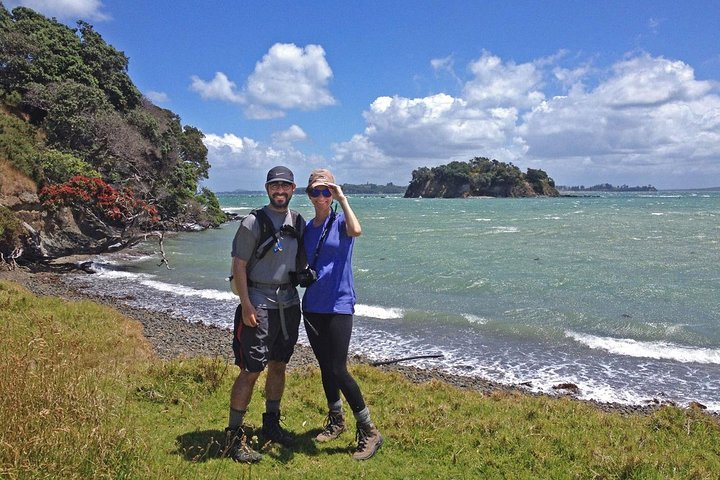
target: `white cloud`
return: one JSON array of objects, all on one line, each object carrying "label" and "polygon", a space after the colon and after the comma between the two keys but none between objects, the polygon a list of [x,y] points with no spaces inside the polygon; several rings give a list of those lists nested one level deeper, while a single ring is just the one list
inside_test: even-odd
[{"label": "white cloud", "polygon": [[689,185],[702,185],[703,175],[713,175],[720,179],[720,98],[716,92],[717,87],[708,82],[695,80],[692,68],[682,62],[642,55],[616,63],[609,73],[609,77],[592,90],[575,89],[566,96],[553,98],[526,115],[517,130],[529,145],[528,157],[545,161],[559,171],[566,170],[577,177],[579,168],[596,177],[635,178],[642,184],[647,177],[661,182],[663,177]]},{"label": "white cloud", "polygon": [[86,20],[101,21],[108,20],[112,17],[101,11],[104,4],[99,0],[10,0],[5,2],[8,8],[11,9],[17,6],[24,6],[32,9],[46,16],[66,20],[74,20],[81,19]]},{"label": "white cloud", "polygon": [[[214,191],[231,191],[239,188],[255,190],[262,190],[267,171],[275,165],[286,165],[296,173],[296,182],[302,183],[302,173],[307,169],[306,165],[316,163],[321,160],[306,155],[292,147],[288,141],[280,142],[265,143],[246,137],[240,137],[230,133],[221,135],[213,134],[206,134],[203,141],[208,150],[208,160],[212,166],[208,183]],[[293,127],[276,135],[279,138],[297,137],[302,129]]]},{"label": "white cloud", "polygon": [[249,77],[247,87],[248,96],[255,102],[265,105],[273,105],[285,110],[297,108],[303,110],[311,110],[335,104],[335,100],[327,89],[327,84],[332,76],[332,72],[325,58],[325,51],[320,45],[309,45],[304,48],[300,48],[293,44],[275,44],[256,66],[254,71]]},{"label": "white cloud", "polygon": [[480,58],[470,64],[469,69],[475,77],[465,84],[464,98],[470,103],[476,106],[490,108],[503,106],[515,108],[530,108],[544,99],[544,94],[539,90],[542,79],[542,73],[535,64],[527,63],[518,65],[512,62],[503,63],[499,57],[484,52]]},{"label": "white cloud", "polygon": [[211,81],[207,82],[196,76],[191,77],[192,82],[190,88],[194,91],[200,94],[203,99],[210,100],[217,100],[238,103],[245,103],[244,96],[236,91],[236,86],[235,82],[229,80],[227,76],[221,72],[216,72],[215,76]]},{"label": "white cloud", "polygon": [[429,97],[410,99],[399,97],[380,97],[374,101],[364,115],[368,125],[364,134],[386,154],[395,157],[421,158],[428,157],[440,157],[453,158],[459,155],[465,155],[480,143],[494,149],[503,145],[515,124],[516,110],[512,108],[502,108],[482,109],[469,105],[468,101],[445,94],[438,94]]},{"label": "white cloud", "polygon": [[218,71],[212,81],[205,81],[196,76],[192,77],[191,89],[199,93],[204,99],[225,101],[245,105],[245,114],[248,118],[259,119],[281,118],[287,110],[295,109],[304,110],[313,110],[336,104],[335,100],[327,87],[333,73],[325,58],[325,51],[320,45],[311,45],[301,48],[293,44],[283,44],[279,43],[272,46],[268,52],[255,66],[253,73],[248,77],[246,85],[239,91],[235,82],[230,80],[226,74]]},{"label": "white cloud", "polygon": [[[696,79],[692,68],[683,62],[641,53],[628,56],[606,69],[595,68],[588,62],[568,66],[560,65],[567,52],[517,65],[485,52],[469,65],[470,79],[465,82],[462,95],[457,98],[442,92],[422,98],[378,97],[364,113],[367,128],[347,141],[333,145],[336,163],[347,165],[363,164],[370,173],[393,162],[408,172],[420,166],[433,166],[455,160],[467,160],[475,156],[485,156],[511,162],[522,167],[542,168],[558,181],[569,182],[656,183],[661,187],[704,186],[720,177],[720,98],[717,84]],[[442,70],[449,65],[449,59],[439,59],[432,63],[433,68]],[[561,88],[562,95],[548,95],[549,88]]]},{"label": "white cloud", "polygon": [[302,128],[296,125],[291,125],[288,129],[281,131],[273,133],[272,137],[274,142],[280,144],[288,144],[293,142],[302,141],[307,139],[307,135]]},{"label": "white cloud", "polygon": [[168,103],[170,99],[168,95],[164,92],[149,91],[145,93],[145,96],[155,104],[161,104]]},{"label": "white cloud", "polygon": [[436,72],[441,71],[454,72],[454,60],[452,55],[444,58],[432,59],[431,62],[431,66]]}]

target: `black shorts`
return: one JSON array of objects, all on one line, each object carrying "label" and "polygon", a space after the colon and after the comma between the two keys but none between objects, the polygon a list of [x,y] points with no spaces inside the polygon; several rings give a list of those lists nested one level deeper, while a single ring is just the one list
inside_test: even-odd
[{"label": "black shorts", "polygon": [[[251,372],[262,372],[269,361],[276,361],[288,363],[294,351],[294,347],[298,338],[298,331],[301,317],[300,306],[296,305],[285,307],[283,312],[285,324],[286,338],[281,324],[280,309],[272,309],[256,308],[258,325],[254,327],[249,327],[242,322],[242,305],[238,305],[235,313],[233,339],[233,351],[235,355],[235,364],[244,370]],[[240,339],[238,341],[238,329]]]}]

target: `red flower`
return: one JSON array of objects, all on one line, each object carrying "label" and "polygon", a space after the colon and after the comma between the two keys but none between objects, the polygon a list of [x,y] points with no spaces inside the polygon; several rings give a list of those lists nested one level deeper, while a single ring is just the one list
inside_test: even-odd
[{"label": "red flower", "polygon": [[116,189],[99,178],[79,176],[74,176],[64,183],[46,186],[40,192],[40,197],[46,207],[53,208],[64,206],[69,206],[86,208],[101,217],[114,222],[122,223],[140,215],[148,217],[151,222],[159,221],[158,211],[156,207],[148,204],[144,201],[136,198],[131,188]]}]

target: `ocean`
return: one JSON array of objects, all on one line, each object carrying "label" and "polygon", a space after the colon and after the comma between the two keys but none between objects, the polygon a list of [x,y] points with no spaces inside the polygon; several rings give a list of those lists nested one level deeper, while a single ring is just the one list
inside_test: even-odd
[{"label": "ocean", "polygon": [[[358,300],[351,350],[379,361],[419,355],[442,355],[404,362],[422,368],[436,368],[455,374],[481,377],[507,384],[524,384],[532,391],[554,394],[557,383],[573,383],[579,387],[578,398],[639,405],[654,401],[705,404],[712,412],[720,409],[720,192],[658,192],[638,193],[600,193],[584,196],[514,199],[406,199],[396,196],[348,196],[364,230],[355,245],[354,270]],[[166,312],[189,320],[231,329],[237,298],[229,291],[230,245],[238,224],[231,221],[218,229],[173,235],[165,239],[164,248],[172,270],[159,265],[158,246],[154,240],[125,251],[97,257],[93,262],[96,275],[66,275],[68,283],[137,307]],[[268,202],[265,195],[218,195],[223,209],[240,215]],[[313,207],[304,195],[296,195],[290,206],[310,219]],[[308,344],[304,331],[299,342]]]}]

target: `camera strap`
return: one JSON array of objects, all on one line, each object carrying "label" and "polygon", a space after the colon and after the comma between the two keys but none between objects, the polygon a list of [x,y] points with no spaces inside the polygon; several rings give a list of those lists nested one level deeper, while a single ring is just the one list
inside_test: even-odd
[{"label": "camera strap", "polygon": [[331,210],[329,219],[326,224],[316,247],[312,263],[308,265],[314,269],[318,259],[320,252],[321,247],[328,235],[333,222],[334,222],[336,214],[335,212]]}]

